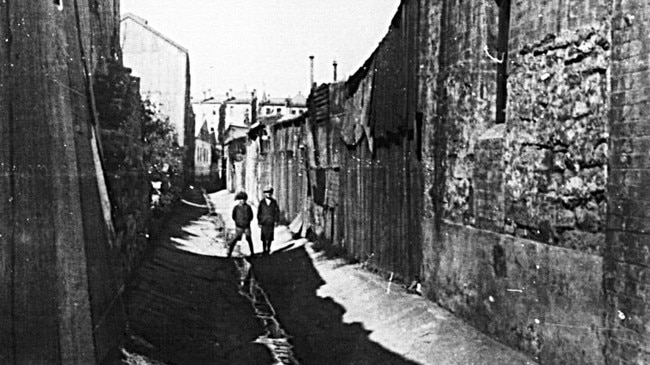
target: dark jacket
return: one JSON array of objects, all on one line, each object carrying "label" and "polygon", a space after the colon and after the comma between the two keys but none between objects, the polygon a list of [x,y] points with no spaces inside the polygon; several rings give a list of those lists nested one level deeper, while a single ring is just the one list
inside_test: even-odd
[{"label": "dark jacket", "polygon": [[234,207],[232,215],[232,219],[233,219],[237,227],[242,228],[248,228],[253,218],[253,213],[251,208],[248,204],[244,203],[245,204],[238,204]]},{"label": "dark jacket", "polygon": [[266,204],[266,199],[262,199],[259,204],[257,215],[258,223],[262,225],[275,225],[279,220],[280,211],[277,203],[274,198],[270,198],[270,204]]}]

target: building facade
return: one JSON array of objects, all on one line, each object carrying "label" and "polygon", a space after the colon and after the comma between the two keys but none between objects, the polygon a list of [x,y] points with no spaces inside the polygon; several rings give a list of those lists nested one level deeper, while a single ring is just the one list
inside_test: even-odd
[{"label": "building facade", "polygon": [[171,122],[177,130],[179,147],[191,144],[194,138],[194,127],[191,119],[189,54],[187,50],[150,26],[147,21],[133,14],[127,14],[122,17],[120,39],[122,46],[123,62],[125,66],[131,68],[133,75],[140,78],[141,92],[144,99],[149,99],[159,105],[160,110],[169,117]]},{"label": "building facade", "polygon": [[212,161],[213,161],[212,154],[213,150],[211,133],[209,132],[207,122],[203,122],[200,129],[195,134],[194,163],[194,175],[195,181],[201,182],[205,182],[209,181]]},{"label": "building facade", "polygon": [[258,103],[258,116],[264,116],[278,115],[290,117],[302,114],[307,111],[307,99],[302,93],[298,93],[294,97],[280,98],[273,98],[269,97],[265,94],[263,94]]}]

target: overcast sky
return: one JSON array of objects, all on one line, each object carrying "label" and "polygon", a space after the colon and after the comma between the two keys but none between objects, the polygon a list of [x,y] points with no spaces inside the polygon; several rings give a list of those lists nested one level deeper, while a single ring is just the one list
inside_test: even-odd
[{"label": "overcast sky", "polygon": [[332,80],[332,60],[337,59],[340,80],[355,72],[370,55],[386,33],[391,20],[399,4],[399,0],[121,0],[121,14],[133,13],[147,20],[152,27],[189,50],[191,67],[193,96],[200,98],[203,90],[212,89],[213,94],[223,94],[230,88],[235,92],[254,89],[263,90],[275,97],[294,96],[299,90],[305,95],[309,88],[309,55],[315,55],[315,78],[318,83]]}]

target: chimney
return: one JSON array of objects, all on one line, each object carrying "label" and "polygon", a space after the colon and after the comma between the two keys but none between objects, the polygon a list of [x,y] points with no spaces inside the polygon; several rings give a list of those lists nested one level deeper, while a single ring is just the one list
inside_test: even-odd
[{"label": "chimney", "polygon": [[309,55],[310,61],[310,88],[313,89],[315,85],[314,84],[314,57],[312,54],[310,57]]},{"label": "chimney", "polygon": [[256,89],[252,89],[254,90],[251,93],[251,124],[252,124],[256,123],[257,119],[258,99],[257,101]]},{"label": "chimney", "polygon": [[337,80],[337,65],[338,65],[336,60],[334,60],[333,63],[333,81],[336,82]]}]

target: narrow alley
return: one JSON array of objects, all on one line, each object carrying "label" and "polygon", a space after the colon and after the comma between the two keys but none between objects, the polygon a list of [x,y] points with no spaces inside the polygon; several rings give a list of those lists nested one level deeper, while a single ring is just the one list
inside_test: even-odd
[{"label": "narrow alley", "polygon": [[[187,364],[464,364],[535,364],[532,360],[487,337],[433,303],[416,294],[409,294],[404,286],[364,269],[361,264],[349,264],[339,258],[331,258],[304,239],[293,240],[285,225],[275,229],[278,239],[271,256],[250,258],[245,241],[239,243],[233,259],[226,259],[226,234],[235,228],[229,214],[235,202],[233,194],[221,191],[207,196],[209,204],[188,201],[178,208],[163,232],[155,240],[153,252],[139,270],[124,296],[130,325],[127,353],[146,355],[152,363]],[[265,295],[252,295],[250,277],[258,283]],[[253,234],[257,254],[262,251],[259,236]],[[268,302],[272,308],[259,313],[260,301]]]},{"label": "narrow alley", "polygon": [[210,365],[214,364],[325,365],[427,364],[444,365],[650,365],[650,0],[338,0],[316,1],[290,0],[0,0],[0,365]]}]

